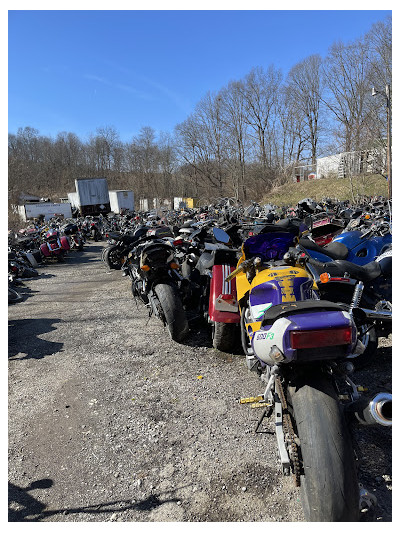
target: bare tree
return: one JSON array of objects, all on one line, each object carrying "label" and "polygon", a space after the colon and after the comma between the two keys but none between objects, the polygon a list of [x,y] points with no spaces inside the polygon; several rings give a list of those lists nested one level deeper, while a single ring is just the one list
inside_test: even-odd
[{"label": "bare tree", "polygon": [[347,152],[360,150],[362,146],[362,133],[367,119],[368,109],[366,102],[371,89],[368,80],[370,64],[368,58],[368,48],[364,40],[360,39],[347,45],[339,42],[331,46],[323,69],[326,83],[329,94],[324,101],[338,124],[343,146],[343,151]]},{"label": "bare tree", "polygon": [[308,131],[308,136],[310,148],[312,165],[316,163],[320,124],[320,111],[321,97],[323,90],[321,77],[322,61],[320,55],[312,55],[297,64],[290,70],[287,81],[287,89],[290,94],[292,101],[296,101],[298,111],[304,116]]},{"label": "bare tree", "polygon": [[268,135],[273,128],[274,114],[275,108],[277,101],[279,89],[282,81],[282,73],[271,64],[266,71],[261,67],[253,68],[244,80],[243,89],[243,93],[246,105],[246,112],[247,122],[253,130],[258,142],[258,148],[259,158],[265,173],[268,167],[272,165],[270,146]]}]

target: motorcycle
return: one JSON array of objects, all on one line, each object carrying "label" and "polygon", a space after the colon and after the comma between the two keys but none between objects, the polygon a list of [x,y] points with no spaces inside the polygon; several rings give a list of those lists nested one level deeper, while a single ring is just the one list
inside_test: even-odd
[{"label": "motorcycle", "polygon": [[300,244],[313,258],[323,262],[339,259],[346,260],[358,265],[364,265],[372,261],[391,246],[392,241],[391,226],[386,222],[378,222],[363,230],[356,230],[344,232],[337,236],[327,245],[322,247],[308,238],[304,238],[300,239]]},{"label": "motorcycle", "polygon": [[153,314],[160,319],[166,327],[172,340],[179,342],[183,340],[189,332],[189,327],[185,311],[182,304],[179,288],[182,277],[179,271],[179,266],[174,257],[175,251],[170,241],[161,238],[157,235],[143,237],[136,242],[122,267],[131,279],[132,295],[139,298],[149,308],[149,317]]},{"label": "motorcycle", "polygon": [[350,377],[353,367],[348,357],[362,352],[363,346],[357,338],[357,329],[352,313],[344,310],[339,304],[319,299],[318,288],[313,278],[299,258],[299,251],[295,248],[300,230],[287,220],[281,226],[275,225],[265,226],[262,231],[246,240],[242,247],[242,254],[234,271],[226,277],[226,283],[236,278],[237,295],[241,316],[242,342],[248,370],[256,371],[266,386],[264,393],[256,397],[242,399],[241,402],[265,408],[256,429],[260,427],[264,419],[275,415],[275,428],[280,458],[284,475],[292,473],[300,492],[304,514],[307,521],[359,521],[360,494],[355,459],[348,423],[351,418],[361,420],[365,423],[391,425],[391,395],[382,394],[372,398],[364,398]]},{"label": "motorcycle", "polygon": [[82,251],[84,246],[85,240],[77,224],[69,223],[61,228],[62,233],[67,236],[70,244],[71,249],[76,249]]},{"label": "motorcycle", "polygon": [[55,257],[59,261],[63,261],[63,257],[66,252],[70,249],[70,245],[66,236],[60,236],[59,231],[51,227],[44,235],[44,242],[40,246],[40,250],[42,254],[45,258],[51,258]]},{"label": "motorcycle", "polygon": [[133,244],[146,234],[149,228],[146,226],[140,226],[131,234],[126,234],[118,232],[111,232],[105,233],[109,243],[108,247],[104,249],[102,256],[103,261],[107,265],[109,269],[121,270],[122,266],[126,260],[128,253],[132,250]]},{"label": "motorcycle", "polygon": [[184,243],[179,239],[174,241],[175,247],[186,246],[186,252],[182,264],[182,272],[185,278],[190,280],[189,291],[185,296],[184,302],[188,307],[193,308],[211,325],[211,332],[213,347],[224,352],[229,352],[234,349],[239,332],[238,326],[240,321],[239,309],[236,294],[236,285],[235,280],[226,284],[225,279],[228,274],[234,270],[237,260],[237,250],[233,248],[230,235],[224,230],[218,227],[210,227],[211,222],[202,225],[190,235],[189,242]]},{"label": "motorcycle", "polygon": [[91,217],[86,217],[82,224],[82,231],[86,237],[92,239],[96,242],[102,239],[102,233],[100,227],[100,223],[98,219]]}]

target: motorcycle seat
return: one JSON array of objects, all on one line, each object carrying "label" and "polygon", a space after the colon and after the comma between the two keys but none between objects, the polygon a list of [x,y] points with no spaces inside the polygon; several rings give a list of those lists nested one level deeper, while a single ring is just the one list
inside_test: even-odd
[{"label": "motorcycle seat", "polygon": [[309,312],[334,311],[344,311],[343,307],[339,304],[325,300],[307,300],[305,301],[289,302],[275,305],[266,310],[262,318],[262,322],[261,326],[269,325],[275,322],[279,318],[292,314]]},{"label": "motorcycle seat", "polygon": [[381,265],[377,261],[373,261],[365,265],[361,266],[345,260],[338,260],[325,263],[320,263],[317,268],[322,272],[328,272],[331,276],[342,277],[346,272],[352,278],[364,282],[369,282],[379,277],[382,273]]},{"label": "motorcycle seat", "polygon": [[349,251],[347,247],[343,243],[339,242],[333,242],[329,243],[326,247],[322,247],[317,244],[309,239],[305,238],[299,238],[299,245],[308,250],[312,250],[325,255],[335,260],[343,260],[347,258]]}]

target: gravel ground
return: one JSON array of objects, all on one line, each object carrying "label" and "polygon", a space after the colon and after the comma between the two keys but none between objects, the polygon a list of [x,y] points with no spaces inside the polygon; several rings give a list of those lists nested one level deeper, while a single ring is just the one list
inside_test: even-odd
[{"label": "gravel ground", "polygon": [[[238,404],[238,398],[262,394],[263,386],[257,377],[245,369],[243,356],[215,351],[205,331],[194,328],[188,342],[183,345],[171,341],[160,322],[154,317],[149,318],[144,307],[132,299],[129,282],[116,271],[108,272],[100,258],[105,243],[89,243],[83,252],[70,253],[65,262],[40,268],[40,278],[24,282],[21,290],[25,300],[9,308],[9,521],[72,522],[201,522],[304,521],[298,492],[292,478],[282,476],[272,424],[267,422],[259,433],[254,432],[260,412]],[[379,498],[375,516],[367,516],[366,520],[391,521],[391,431],[375,428],[355,428],[360,448],[360,482]],[[391,390],[391,342],[386,340],[378,351],[377,363],[366,371],[356,373],[357,383],[369,386],[372,391]]]}]

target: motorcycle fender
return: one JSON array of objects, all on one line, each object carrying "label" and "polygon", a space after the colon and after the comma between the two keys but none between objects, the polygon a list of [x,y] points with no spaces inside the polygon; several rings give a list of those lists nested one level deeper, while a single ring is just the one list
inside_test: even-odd
[{"label": "motorcycle fender", "polygon": [[226,277],[236,268],[229,265],[224,264],[222,265],[214,265],[212,269],[212,276],[210,286],[209,309],[209,319],[214,322],[235,323],[240,323],[240,318],[239,307],[237,299],[236,288],[236,280],[234,279],[229,282],[225,282]]}]

